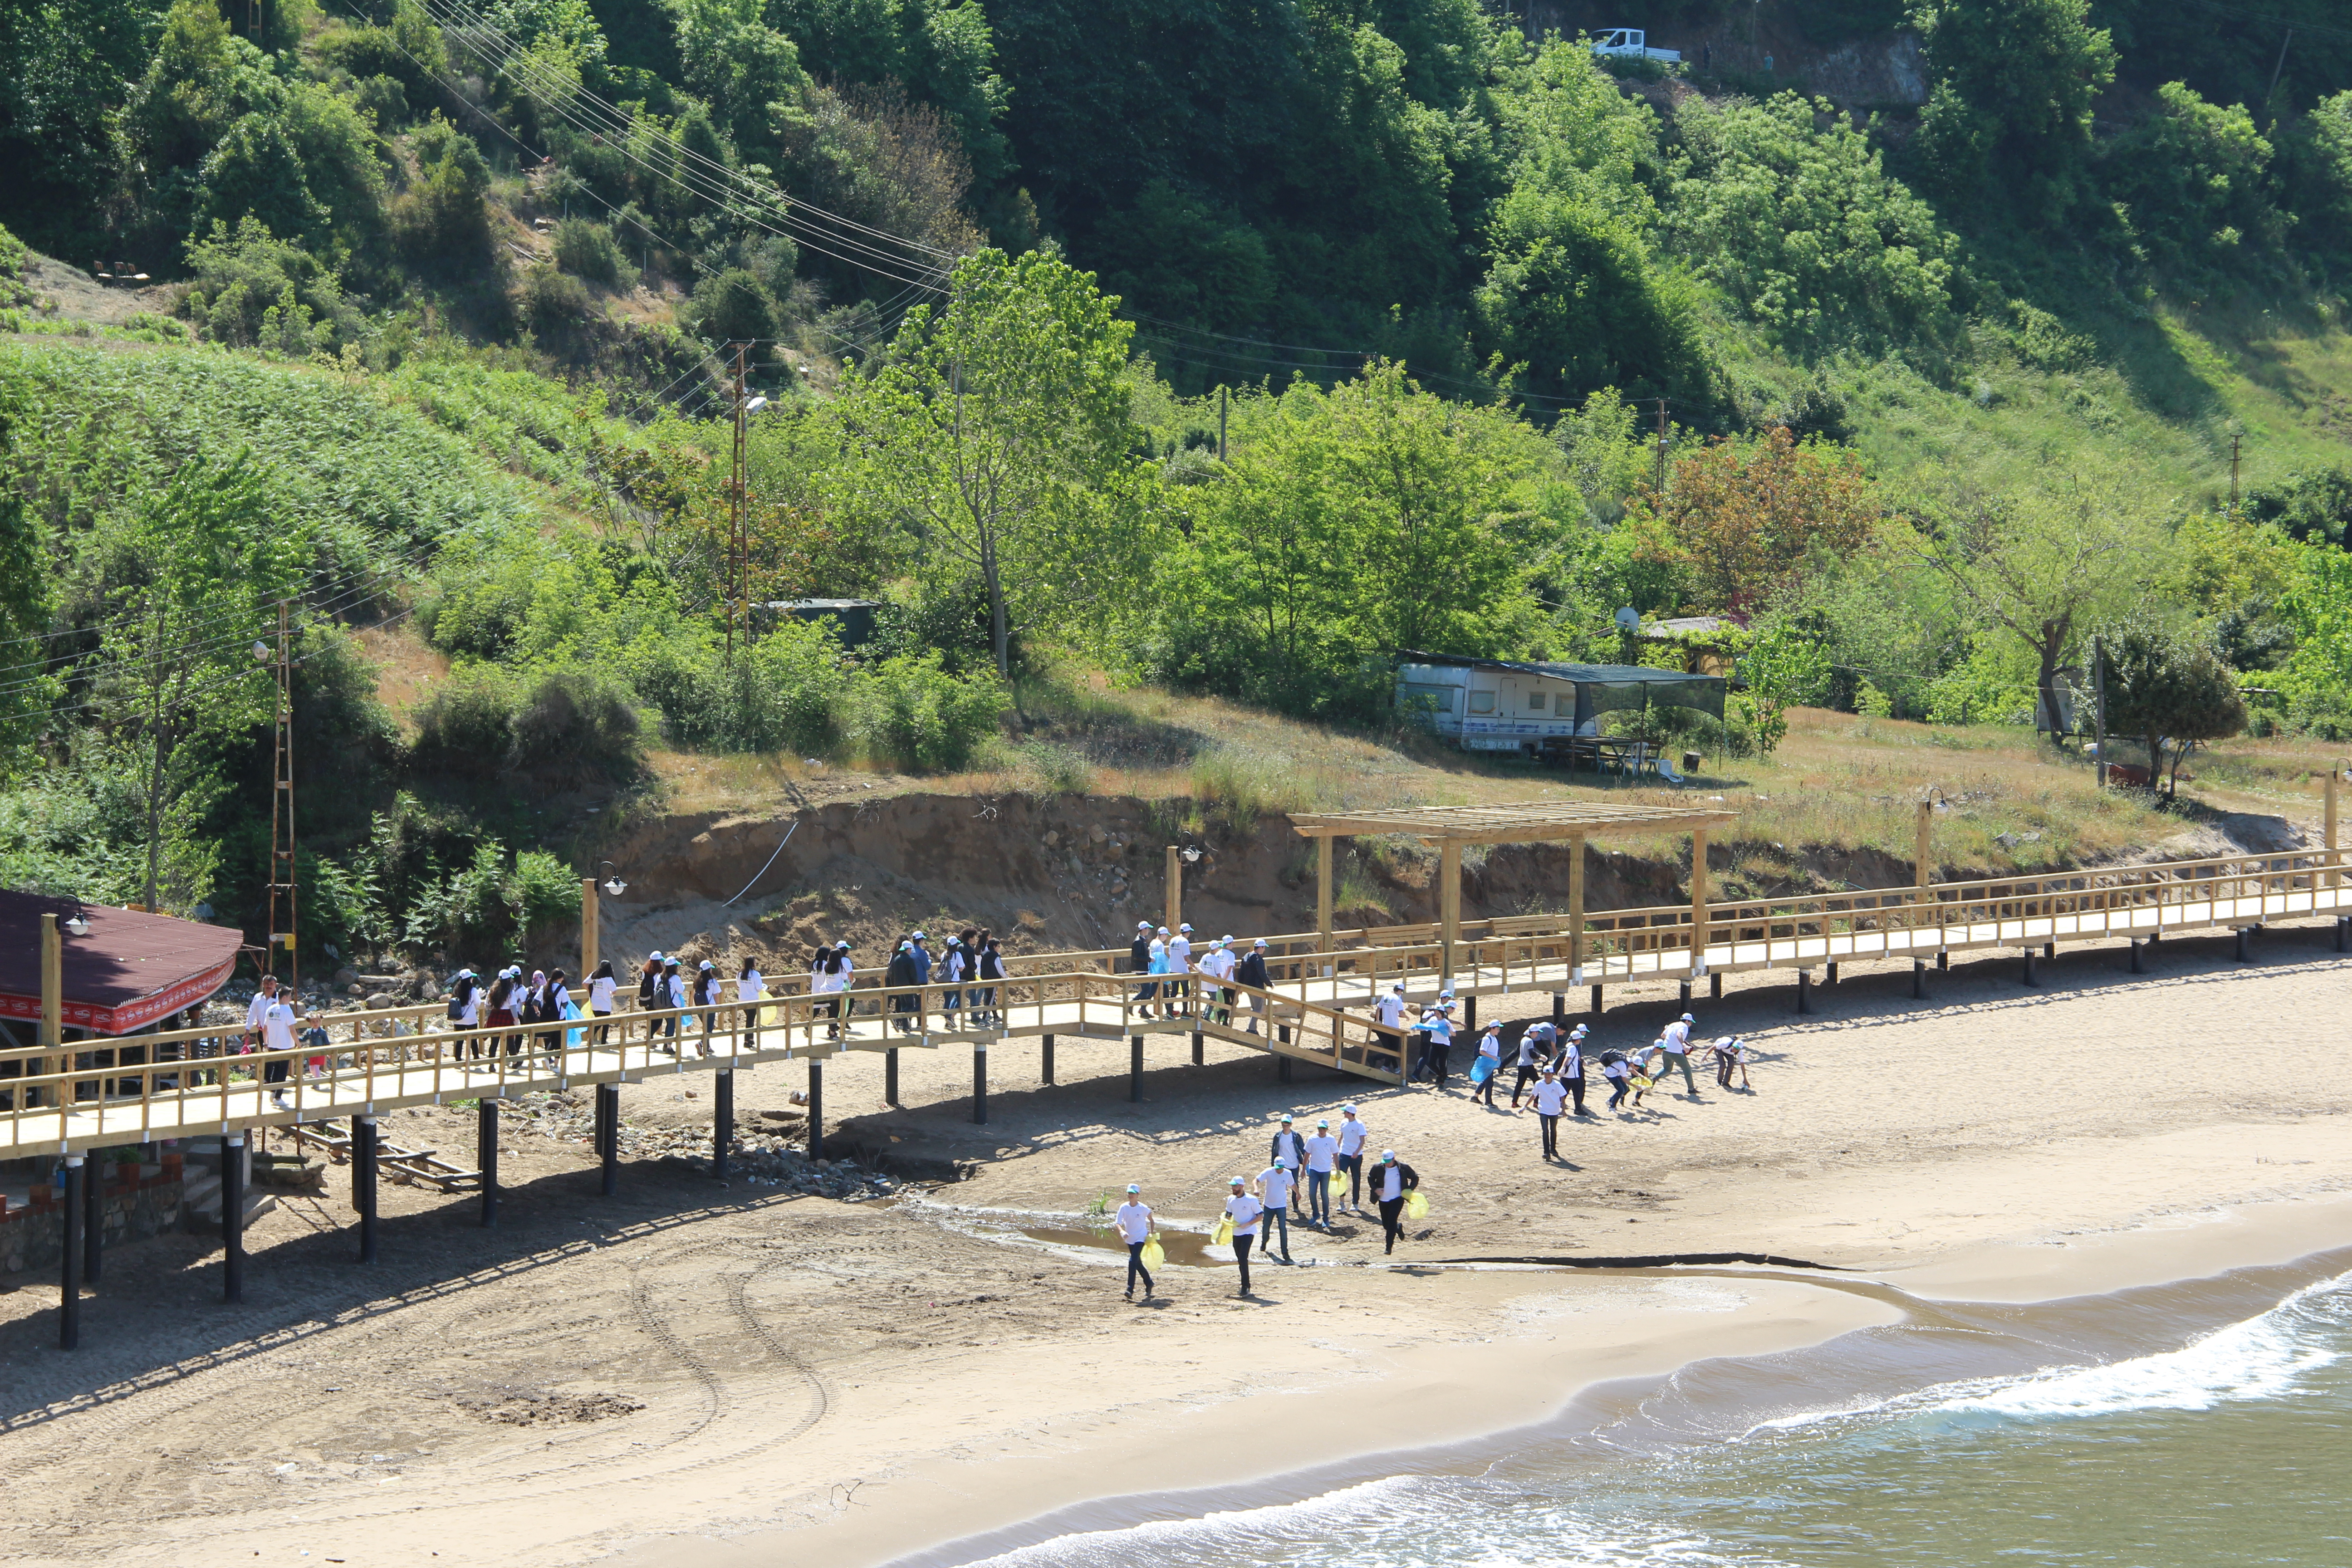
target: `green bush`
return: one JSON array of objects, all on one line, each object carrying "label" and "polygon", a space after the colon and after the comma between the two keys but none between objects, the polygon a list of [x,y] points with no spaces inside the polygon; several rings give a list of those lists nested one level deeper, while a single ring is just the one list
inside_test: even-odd
[{"label": "green bush", "polygon": [[1011,700],[1004,686],[992,670],[975,669],[960,678],[946,674],[937,653],[896,656],[858,673],[848,691],[852,734],[873,754],[920,771],[949,772],[967,766],[983,741],[993,734]]},{"label": "green bush", "polygon": [[635,714],[620,689],[593,670],[560,669],[528,675],[479,665],[461,668],[434,696],[418,715],[419,731],[410,748],[411,767],[479,780],[523,772],[546,784],[577,784],[592,776],[626,778],[639,764],[639,727]]},{"label": "green bush", "polygon": [[621,287],[625,274],[634,281],[635,269],[627,266],[611,230],[603,224],[578,218],[567,218],[558,225],[553,235],[553,252],[557,267],[576,277],[610,287]]},{"label": "green bush", "polygon": [[259,346],[298,357],[356,340],[363,329],[362,314],[345,297],[336,278],[299,244],[278,237],[261,219],[247,215],[234,226],[216,221],[206,237],[190,243],[187,258],[194,278],[179,308],[208,340],[235,346]]},{"label": "green bush", "polygon": [[458,670],[442,686],[418,713],[418,732],[410,748],[411,766],[464,777],[490,778],[506,769],[515,744],[513,678],[494,667],[478,666]]}]

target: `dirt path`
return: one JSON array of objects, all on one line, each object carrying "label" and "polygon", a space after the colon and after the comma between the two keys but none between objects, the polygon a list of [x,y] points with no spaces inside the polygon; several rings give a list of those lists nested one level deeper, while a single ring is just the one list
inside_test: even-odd
[{"label": "dirt path", "polygon": [[[1264,1398],[1346,1395],[1351,1411],[1411,1410],[1416,1436],[1539,1416],[1575,1379],[1645,1365],[1622,1332],[1721,1350],[1866,1321],[1865,1305],[1801,1284],[1378,1269],[1376,1226],[1294,1234],[1295,1269],[1262,1268],[1257,1302],[1234,1301],[1230,1269],[1171,1268],[1159,1309],[1123,1305],[1108,1251],[1009,1244],[973,1230],[981,1210],[1069,1215],[1139,1179],[1169,1223],[1205,1224],[1225,1176],[1263,1166],[1274,1114],[1331,1115],[1345,1097],[1430,1180],[1435,1210],[1406,1249],[1414,1260],[1502,1256],[1624,1258],[1748,1250],[1873,1269],[1927,1263],[1967,1245],[2033,1237],[2042,1248],[2129,1223],[2185,1226],[2223,1203],[2352,1190],[2352,975],[2317,931],[2276,931],[2252,971],[2228,963],[2223,942],[2166,943],[2151,976],[2128,978],[2117,953],[2067,954],[2028,993],[2007,963],[1956,970],[1928,1005],[1908,1000],[1906,973],[1852,977],[1800,1022],[1779,984],[1701,1007],[1703,1031],[1742,1030],[1759,1050],[1753,1093],[1666,1099],[1564,1129],[1564,1163],[1539,1163],[1534,1121],[1425,1091],[1368,1089],[1304,1069],[1285,1087],[1268,1058],[1213,1046],[1207,1068],[1157,1042],[1143,1105],[1126,1101],[1125,1047],[1062,1043],[1059,1088],[1037,1087],[1034,1043],[993,1052],[991,1126],[970,1123],[970,1053],[905,1053],[903,1110],[881,1107],[878,1057],[828,1064],[825,1098],[844,1136],[910,1163],[981,1162],[975,1176],[914,1199],[843,1203],[738,1184],[723,1190],[676,1162],[632,1162],[617,1199],[602,1199],[584,1145],[512,1135],[500,1226],[478,1228],[474,1200],[387,1187],[380,1266],[356,1266],[341,1170],[325,1198],[295,1198],[255,1226],[246,1306],[222,1308],[211,1244],[177,1236],[112,1250],[74,1356],[53,1350],[55,1289],[44,1279],[0,1294],[0,1543],[16,1562],[566,1564],[664,1537],[699,1542],[789,1527],[791,1546],[691,1561],[872,1562],[941,1527],[923,1509],[984,1522],[1102,1489],[1130,1448],[1136,1485],[1216,1476]],[[633,1086],[624,1113],[645,1127],[707,1125],[706,1079]],[[469,1151],[471,1113],[444,1110],[394,1120],[397,1141]],[[800,1068],[745,1074],[738,1106],[750,1121],[804,1081]],[[1612,1003],[1601,1040],[1646,1040],[1675,1005]]]}]

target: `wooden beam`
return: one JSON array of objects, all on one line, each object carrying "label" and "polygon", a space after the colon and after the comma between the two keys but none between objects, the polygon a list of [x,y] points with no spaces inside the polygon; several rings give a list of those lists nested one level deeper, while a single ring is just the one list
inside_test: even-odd
[{"label": "wooden beam", "polygon": [[1583,962],[1586,839],[1580,833],[1570,839],[1571,858],[1570,871],[1569,911],[1570,985],[1581,984],[1580,972]]},{"label": "wooden beam", "polygon": [[599,919],[598,885],[593,876],[582,879],[582,903],[581,968],[577,978],[583,995],[599,962]]},{"label": "wooden beam", "polygon": [[1317,837],[1317,912],[1318,952],[1327,953],[1331,951],[1334,912],[1333,863],[1334,856],[1332,836],[1326,834]]},{"label": "wooden beam", "polygon": [[1450,980],[1454,973],[1455,946],[1459,939],[1461,840],[1448,838],[1442,841],[1440,879],[1442,963],[1444,977]]},{"label": "wooden beam", "polygon": [[2332,887],[2337,885],[2340,879],[2333,868],[2338,864],[2336,854],[2338,847],[2338,782],[2344,770],[2335,763],[2331,763],[2327,777],[2325,802],[2324,848],[2330,871],[2326,885]]},{"label": "wooden beam", "polygon": [[1704,828],[1692,831],[1690,970],[1693,980],[1699,977],[1704,968],[1709,925],[1707,896],[1707,837]]},{"label": "wooden beam", "polygon": [[1932,803],[1927,800],[1918,803],[1916,829],[1915,868],[1915,886],[1923,890],[1929,886],[1932,868]]},{"label": "wooden beam", "polygon": [[1181,922],[1181,858],[1180,847],[1171,845],[1166,847],[1165,898],[1164,922],[1172,939]]},{"label": "wooden beam", "polygon": [[45,912],[40,915],[42,1011],[39,1045],[53,1051],[62,1047],[62,962],[61,937],[58,917],[54,912]]}]

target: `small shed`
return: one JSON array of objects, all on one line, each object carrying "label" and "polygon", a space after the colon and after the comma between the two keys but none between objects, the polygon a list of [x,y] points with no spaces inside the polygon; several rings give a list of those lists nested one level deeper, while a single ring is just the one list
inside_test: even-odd
[{"label": "small shed", "polygon": [[1567,750],[1575,738],[1598,735],[1601,713],[1666,705],[1690,708],[1723,720],[1727,678],[1639,666],[1518,661],[1434,655],[1408,650],[1399,654],[1397,703],[1401,711],[1418,714],[1430,729],[1470,751],[1540,752]]},{"label": "small shed", "polygon": [[798,600],[765,602],[760,606],[773,622],[783,620],[817,621],[830,620],[844,649],[855,650],[872,639],[881,602],[853,599],[814,598]]},{"label": "small shed", "polygon": [[[44,1016],[44,914],[57,918],[58,1026],[90,1035],[119,1037],[138,1031],[213,995],[228,979],[243,940],[237,930],[138,911],[84,904],[73,900],[0,890],[0,1038],[14,1032],[28,1036]],[[87,922],[87,931],[73,932],[66,922],[77,917]]]}]

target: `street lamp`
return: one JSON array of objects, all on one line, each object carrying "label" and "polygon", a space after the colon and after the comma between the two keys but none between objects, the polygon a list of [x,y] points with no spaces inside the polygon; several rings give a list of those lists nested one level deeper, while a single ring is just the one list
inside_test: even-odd
[{"label": "street lamp", "polygon": [[67,918],[62,923],[65,930],[78,937],[88,933],[90,929],[90,923],[80,911],[77,911]]},{"label": "street lamp", "polygon": [[605,867],[614,868],[614,873],[602,883],[603,891],[617,899],[625,892],[628,884],[617,875],[617,868],[615,863],[608,859],[602,862],[600,868]]}]

